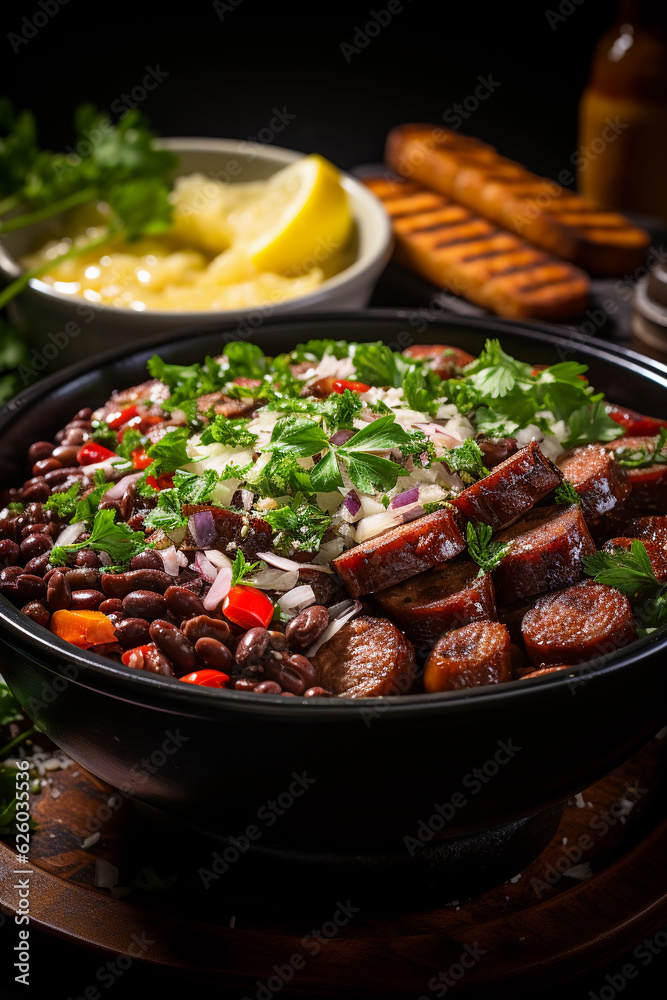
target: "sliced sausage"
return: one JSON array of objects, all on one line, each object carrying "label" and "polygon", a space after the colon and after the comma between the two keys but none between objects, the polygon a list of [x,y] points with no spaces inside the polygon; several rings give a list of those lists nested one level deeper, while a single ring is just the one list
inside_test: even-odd
[{"label": "sliced sausage", "polygon": [[315,604],[327,607],[346,599],[347,594],[338,576],[334,574],[327,574],[309,567],[306,563],[299,571],[298,580],[298,585],[311,585],[315,596]]},{"label": "sliced sausage", "polygon": [[[635,510],[642,510],[659,512],[667,509],[667,464],[655,463],[646,467],[625,469],[629,482],[632,488],[631,503]],[[642,449],[648,451],[655,446],[656,441],[655,437],[624,437],[616,440],[605,446],[612,451],[618,451],[624,449],[630,453]],[[667,445],[661,454],[667,457]]]},{"label": "sliced sausage", "polygon": [[663,515],[654,515],[632,519],[627,523],[625,534],[630,537],[654,543],[663,547],[667,547],[667,516]]},{"label": "sliced sausage", "polygon": [[368,540],[348,550],[334,559],[332,564],[341,577],[351,596],[355,597],[385,589],[448,560],[461,552],[465,547],[461,533],[450,511],[441,509]]},{"label": "sliced sausage", "polygon": [[533,597],[527,600],[521,600],[510,605],[497,607],[497,613],[498,619],[509,631],[512,643],[522,647],[523,643],[522,627],[523,619],[530,609],[534,606],[539,597]]},{"label": "sliced sausage", "polygon": [[510,525],[558,486],[563,475],[543,454],[534,440],[527,447],[518,451],[492,470],[486,477],[463,490],[453,501],[455,507],[469,520],[490,524],[497,531]]},{"label": "sliced sausage", "polygon": [[140,384],[114,393],[103,407],[100,419],[104,419],[112,413],[138,403],[159,404],[167,400],[171,393],[167,385],[156,379],[150,379]]},{"label": "sliced sausage", "polygon": [[384,613],[402,629],[411,641],[417,645],[434,643],[443,633],[479,619],[496,619],[496,610],[494,588],[489,573],[478,577],[479,568],[476,563],[466,559],[459,559],[427,571],[388,589],[375,593],[375,599]]},{"label": "sliced sausage", "polygon": [[[182,508],[185,517],[201,511],[210,511],[213,517],[217,538],[206,548],[217,548],[233,559],[240,548],[247,560],[253,560],[258,552],[267,551],[272,547],[272,530],[269,524],[261,518],[248,514],[239,514],[233,511],[207,505],[186,505]],[[186,538],[180,547],[185,550],[196,550],[201,548],[194,539],[188,527]]]},{"label": "sliced sausage", "polygon": [[632,487],[624,469],[618,464],[612,452],[599,444],[589,444],[563,453],[556,459],[556,464],[566,478],[574,487],[581,499],[584,516],[588,518],[597,519],[599,515],[606,514],[629,496]]},{"label": "sliced sausage", "polygon": [[438,640],[425,665],[424,686],[428,693],[501,683],[512,679],[511,645],[509,633],[503,625],[497,622],[477,621],[448,633]]},{"label": "sliced sausage", "polygon": [[594,553],[596,548],[579,506],[575,504],[569,507],[555,506],[533,509],[520,520],[497,536],[497,542],[511,542],[509,551],[493,572],[493,579],[499,603],[506,605],[576,581],[583,571],[583,557]]},{"label": "sliced sausage", "polygon": [[414,647],[395,625],[387,620],[363,616],[346,623],[333,637],[323,644],[311,660],[319,676],[321,686],[339,697],[359,698],[408,693],[413,686],[416,673],[416,661]]},{"label": "sliced sausage", "polygon": [[497,439],[482,440],[477,439],[477,443],[483,454],[483,462],[487,469],[495,468],[518,450],[518,444],[515,438],[499,438]]},{"label": "sliced sausage", "polygon": [[[667,550],[661,544],[644,539],[640,539],[645,548],[654,573],[659,582],[665,582],[667,579]],[[607,541],[603,546],[603,550],[613,552],[615,548],[619,548],[630,551],[634,539],[629,537],[616,537]]]},{"label": "sliced sausage", "polygon": [[540,598],[523,619],[522,630],[528,659],[535,665],[545,665],[584,662],[597,656],[612,653],[636,639],[636,631],[631,607],[626,597],[617,590],[589,580],[555,593]]},{"label": "sliced sausage", "polygon": [[474,356],[459,348],[443,345],[412,345],[401,352],[404,356],[418,360],[426,360],[430,362],[429,366],[443,379],[448,379],[460,373],[462,368],[474,360]]}]

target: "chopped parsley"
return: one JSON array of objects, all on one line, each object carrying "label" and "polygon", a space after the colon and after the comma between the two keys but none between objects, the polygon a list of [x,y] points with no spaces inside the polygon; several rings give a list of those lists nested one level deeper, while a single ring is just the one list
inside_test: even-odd
[{"label": "chopped parsley", "polygon": [[[74,512],[77,506],[77,500],[81,491],[81,481],[73,483],[69,489],[63,492],[56,492],[51,494],[43,503],[44,508],[55,510],[60,518],[66,518],[71,516]],[[101,476],[105,477],[103,471]]]},{"label": "chopped parsley", "polygon": [[232,570],[231,587],[241,583],[244,577],[252,573],[262,565],[259,561],[248,563],[244,554],[240,548],[237,552],[232,565]]},{"label": "chopped parsley", "polygon": [[446,451],[441,460],[447,465],[451,472],[456,472],[465,485],[469,485],[485,477],[488,473],[483,461],[484,457],[482,450],[472,438],[468,438],[461,445]]},{"label": "chopped parsley", "polygon": [[143,522],[146,527],[153,528],[160,528],[165,531],[174,530],[187,524],[187,517],[183,516],[181,511],[182,503],[178,489],[162,489],[157,496],[157,506],[145,517]]},{"label": "chopped parsley", "polygon": [[110,508],[96,511],[90,536],[86,541],[55,547],[51,550],[50,559],[51,565],[58,566],[65,565],[70,555],[82,549],[90,549],[94,551],[104,551],[109,555],[114,565],[123,566],[128,565],[132,558],[149,547],[145,541],[143,532],[130,529],[125,523],[115,524],[116,509]]},{"label": "chopped parsley", "polygon": [[163,474],[172,472],[177,469],[194,461],[187,453],[188,439],[191,433],[188,427],[174,427],[156,443],[149,446],[146,450],[147,456],[153,460],[151,464],[146,470],[146,476],[158,477]]},{"label": "chopped parsley", "polygon": [[651,445],[637,447],[625,446],[616,449],[614,453],[616,458],[620,465],[626,468],[638,468],[647,467],[654,464],[667,464],[667,455],[664,451],[667,440],[667,427],[663,427]]},{"label": "chopped parsley", "polygon": [[625,595],[633,606],[634,613],[641,627],[637,630],[639,636],[646,636],[659,627],[667,625],[667,586],[659,582],[655,576],[646,548],[640,540],[633,539],[630,551],[616,546],[613,552],[599,551],[584,558],[583,563],[586,574],[592,577],[595,582],[615,588]]},{"label": "chopped parsley", "polygon": [[103,497],[113,484],[111,481],[107,483],[104,471],[100,469],[95,472],[94,479],[95,485],[92,491],[78,501],[72,515],[70,523],[87,522],[93,518]]},{"label": "chopped parsley", "polygon": [[580,495],[569,480],[563,479],[561,483],[555,490],[555,500],[557,504],[562,505],[580,504],[582,499]]},{"label": "chopped parsley", "polygon": [[312,494],[313,490],[310,476],[307,470],[303,469],[294,455],[290,453],[282,454],[278,451],[274,451],[268,463],[258,471],[251,466],[246,478],[247,482],[257,492],[270,497],[280,497],[301,492],[305,494]]},{"label": "chopped parsley", "polygon": [[318,506],[305,498],[302,494],[298,493],[288,504],[280,508],[262,512],[262,517],[272,528],[276,534],[273,543],[276,550],[283,553],[298,551],[314,552],[318,551],[323,536],[331,524],[331,517]]},{"label": "chopped parsley", "polygon": [[466,534],[469,556],[480,566],[479,577],[491,571],[500,563],[509,550],[511,543],[501,543],[492,541],[492,526],[481,523],[475,525],[469,521]]},{"label": "chopped parsley", "polygon": [[247,428],[248,421],[240,419],[230,419],[218,413],[209,425],[201,431],[201,444],[208,445],[214,443],[221,443],[236,448],[253,446],[257,440],[257,435],[250,432]]}]

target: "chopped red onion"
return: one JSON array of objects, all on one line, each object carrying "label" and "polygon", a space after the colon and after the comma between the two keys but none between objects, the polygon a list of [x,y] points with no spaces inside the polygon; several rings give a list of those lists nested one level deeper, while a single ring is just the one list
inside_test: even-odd
[{"label": "chopped red onion", "polygon": [[344,505],[349,514],[353,517],[358,513],[362,505],[356,490],[352,489],[345,497],[344,501]]},{"label": "chopped red onion", "polygon": [[446,438],[447,440],[440,443],[446,444],[447,448],[452,448],[461,444],[463,440],[457,435],[446,431],[444,427],[432,422],[427,423],[415,423],[412,426],[422,431],[429,437],[437,436],[441,438]]},{"label": "chopped red onion", "polygon": [[219,570],[215,579],[209,591],[203,599],[204,608],[209,611],[215,610],[231,589],[232,570],[226,567]]},{"label": "chopped red onion", "polygon": [[85,522],[76,522],[65,527],[56,540],[54,544],[58,546],[71,544],[77,540],[80,535],[85,531]]},{"label": "chopped red onion", "polygon": [[209,549],[216,537],[215,523],[212,512],[208,510],[196,512],[189,517],[188,523],[188,527],[197,547],[203,549]]},{"label": "chopped red onion", "polygon": [[184,567],[188,567],[188,559],[185,553],[177,549],[176,552],[176,556],[179,566]]},{"label": "chopped red onion", "polygon": [[402,493],[399,494],[392,499],[389,506],[393,509],[417,502],[419,498],[419,490],[418,485]]},{"label": "chopped red onion", "polygon": [[179,565],[175,546],[173,544],[167,548],[159,550],[159,553],[163,561],[164,571],[171,576],[177,576],[179,572]]},{"label": "chopped red onion", "polygon": [[232,568],[232,560],[226,555],[218,549],[207,549],[204,554],[208,560],[216,569],[227,568]]},{"label": "chopped red onion", "polygon": [[417,519],[424,516],[425,512],[423,507],[420,505],[412,508],[408,511],[403,512],[402,518],[404,523]]},{"label": "chopped red onion", "polygon": [[292,612],[297,613],[315,602],[315,595],[313,589],[310,585],[300,585],[285,593],[278,601],[280,608],[286,613]]},{"label": "chopped red onion", "polygon": [[130,485],[138,480],[144,474],[142,470],[124,477],[112,486],[105,495],[105,500],[117,500],[122,498],[125,492]]},{"label": "chopped red onion", "polygon": [[203,553],[198,551],[196,554],[194,566],[206,580],[212,583],[214,582],[218,574],[218,570],[208,559]]}]

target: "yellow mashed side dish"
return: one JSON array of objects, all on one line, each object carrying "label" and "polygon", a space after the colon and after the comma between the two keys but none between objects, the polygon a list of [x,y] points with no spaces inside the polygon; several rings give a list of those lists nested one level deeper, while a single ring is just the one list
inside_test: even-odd
[{"label": "yellow mashed side dish", "polygon": [[[324,280],[352,263],[354,223],[337,168],[321,157],[314,154],[290,164],[265,181],[249,183],[224,183],[198,173],[177,178],[170,197],[174,210],[172,227],[167,233],[129,243],[116,238],[86,254],[58,263],[41,279],[57,290],[95,303],[141,310],[201,311],[234,310],[295,298],[315,290]],[[64,236],[49,242],[21,261],[26,268],[38,266],[64,252],[73,243],[84,243],[103,234],[109,209],[103,203],[74,210],[66,220]]]}]

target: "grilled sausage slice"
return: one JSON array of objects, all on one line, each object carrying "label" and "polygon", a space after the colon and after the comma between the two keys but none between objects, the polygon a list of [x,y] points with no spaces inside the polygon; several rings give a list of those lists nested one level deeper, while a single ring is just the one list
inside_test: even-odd
[{"label": "grilled sausage slice", "polygon": [[452,503],[469,520],[490,524],[497,531],[510,525],[558,486],[563,475],[543,454],[534,440],[528,446],[512,455],[494,469],[483,479],[465,489]]},{"label": "grilled sausage slice", "polygon": [[464,367],[474,360],[474,356],[461,349],[445,345],[413,345],[403,350],[402,354],[407,357],[419,360],[427,360],[430,367],[443,379],[448,379],[459,374]]},{"label": "grilled sausage slice", "polygon": [[662,547],[667,547],[667,516],[663,515],[654,515],[632,519],[627,524],[625,534],[628,536],[660,545]]},{"label": "grilled sausage slice", "polygon": [[510,636],[505,627],[497,622],[477,621],[448,633],[438,640],[425,665],[424,682],[425,690],[430,693],[500,683],[512,679]]},{"label": "grilled sausage slice", "polygon": [[416,645],[434,643],[443,633],[478,619],[496,619],[496,610],[494,588],[489,573],[478,578],[479,566],[470,560],[458,560],[436,567],[393,587],[375,594],[375,599],[384,613],[397,624]]},{"label": "grilled sausage slice", "polygon": [[376,538],[370,539],[348,550],[333,560],[332,564],[341,577],[351,596],[355,597],[385,589],[448,560],[461,552],[465,546],[459,529],[451,513],[447,510],[442,509],[388,531]]},{"label": "grilled sausage slice", "polygon": [[395,625],[387,620],[363,616],[346,623],[335,635],[322,645],[312,660],[323,687],[339,697],[360,698],[408,693],[413,686],[416,674],[416,661],[414,647]]},{"label": "grilled sausage slice", "polygon": [[509,551],[492,574],[499,603],[511,604],[522,599],[575,582],[580,577],[583,567],[583,557],[594,553],[596,549],[579,506],[575,504],[570,507],[554,506],[533,509],[520,520],[497,536],[499,542],[511,542]]},{"label": "grilled sausage slice", "polygon": [[[637,468],[629,468],[625,470],[630,484],[632,488],[631,503],[635,510],[640,510],[660,512],[667,509],[667,464],[655,463],[648,466]],[[606,446],[609,451],[622,451],[628,456],[635,452],[645,451],[649,453],[655,446],[656,438],[648,437],[626,437],[617,439]],[[667,459],[667,445],[661,454]]]},{"label": "grilled sausage slice", "polygon": [[541,598],[523,619],[522,630],[528,659],[535,665],[545,665],[584,662],[598,656],[614,652],[636,639],[636,630],[631,607],[626,597],[617,590],[591,581],[586,581]]},{"label": "grilled sausage slice", "polygon": [[627,498],[632,488],[625,471],[617,462],[612,452],[597,444],[590,444],[565,452],[556,459],[556,464],[566,478],[574,487],[581,499],[584,516],[588,519],[597,520],[601,514],[606,514]]},{"label": "grilled sausage slice", "polygon": [[[645,548],[654,573],[658,582],[665,582],[667,579],[667,549],[659,543],[653,542],[646,539],[640,539]],[[636,539],[629,537],[614,537],[606,542],[602,548],[607,551],[612,552],[618,548],[629,550]]]},{"label": "grilled sausage slice", "polygon": [[[206,548],[216,548],[225,553],[233,560],[239,548],[248,560],[253,560],[258,552],[270,550],[272,546],[273,531],[268,523],[261,518],[250,514],[239,514],[233,511],[207,505],[193,505],[184,505],[183,513],[186,517],[202,511],[210,511],[213,517],[217,538]],[[180,547],[184,550],[196,550],[202,548],[192,536],[188,527],[186,538]]]}]

